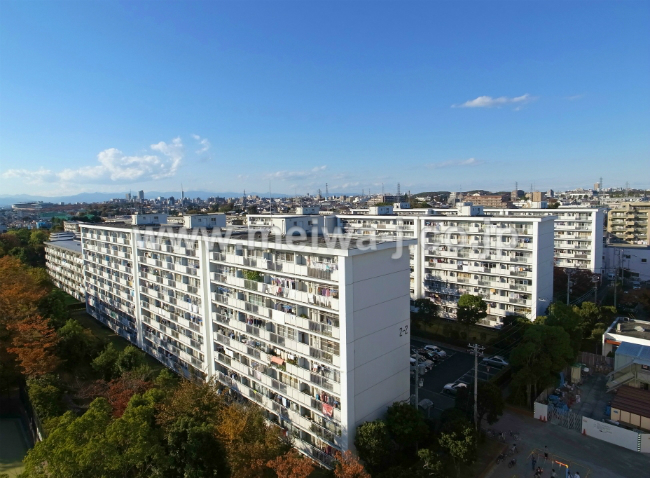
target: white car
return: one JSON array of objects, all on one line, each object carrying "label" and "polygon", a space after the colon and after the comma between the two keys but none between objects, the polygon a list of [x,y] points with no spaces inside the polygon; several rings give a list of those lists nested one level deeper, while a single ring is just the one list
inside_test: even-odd
[{"label": "white car", "polygon": [[432,352],[443,358],[447,356],[446,352],[438,347],[433,345],[426,345],[425,344],[424,349],[430,352]]},{"label": "white car", "polygon": [[467,384],[460,382],[456,383],[449,383],[444,386],[443,391],[444,392],[449,394],[456,395],[457,394],[459,389],[467,389]]},{"label": "white car", "polygon": [[503,357],[496,355],[494,356],[485,358],[482,362],[488,365],[500,367],[504,367],[509,365],[509,364]]}]

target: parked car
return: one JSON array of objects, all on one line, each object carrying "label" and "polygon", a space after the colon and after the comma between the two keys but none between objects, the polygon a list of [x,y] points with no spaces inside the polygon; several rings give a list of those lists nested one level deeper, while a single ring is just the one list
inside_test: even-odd
[{"label": "parked car", "polygon": [[447,356],[446,352],[438,347],[434,345],[427,345],[423,348],[430,352],[432,352],[443,358]]},{"label": "parked car", "polygon": [[427,359],[427,358],[420,355],[417,356],[417,358],[415,354],[410,357],[414,360],[416,360],[416,357],[419,363],[423,363],[428,360]]},{"label": "parked car", "polygon": [[426,350],[423,350],[418,353],[429,360],[436,362],[440,361],[441,357],[437,354]]},{"label": "parked car", "polygon": [[491,366],[502,367],[508,366],[509,364],[503,357],[496,355],[491,357],[487,357],[481,362]]},{"label": "parked car", "polygon": [[465,389],[467,388],[467,384],[460,382],[456,383],[449,383],[444,386],[443,391],[444,392],[452,395],[456,395],[457,394],[459,389]]}]

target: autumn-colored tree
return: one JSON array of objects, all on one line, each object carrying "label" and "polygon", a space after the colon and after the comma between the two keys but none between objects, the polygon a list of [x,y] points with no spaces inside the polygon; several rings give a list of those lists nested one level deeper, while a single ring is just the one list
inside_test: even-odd
[{"label": "autumn-colored tree", "polygon": [[273,470],[274,470],[278,478],[307,478],[314,470],[314,466],[311,461],[303,457],[294,449],[293,449],[288,452],[287,453],[267,462],[267,466]]},{"label": "autumn-colored tree", "polygon": [[9,325],[9,330],[13,333],[12,348],[7,348],[8,352],[15,354],[24,374],[29,377],[34,377],[53,372],[58,366],[60,361],[54,352],[59,339],[53,327],[51,327],[48,320],[38,315],[34,315]]},{"label": "autumn-colored tree", "polygon": [[219,411],[216,430],[218,439],[223,445],[226,452],[227,461],[233,478],[257,478],[263,476],[268,461],[272,460],[288,451],[289,446],[282,438],[280,429],[274,426],[268,426],[265,422],[264,416],[260,408],[233,403]]},{"label": "autumn-colored tree", "polygon": [[108,382],[104,380],[99,380],[95,382],[89,387],[85,389],[82,395],[88,398],[102,397],[106,398],[112,409],[113,416],[118,418],[122,416],[127,407],[128,403],[135,394],[142,394],[148,390],[153,386],[152,382],[145,380],[138,372],[127,372],[121,376]]},{"label": "autumn-colored tree", "polygon": [[0,289],[0,325],[6,324],[24,319],[36,312],[39,300],[45,296],[47,292],[46,288],[39,284],[37,280],[27,267],[16,257],[8,256],[0,258],[0,283],[2,286]]},{"label": "autumn-colored tree", "polygon": [[[188,418],[193,419],[200,423],[216,424],[217,411],[223,407],[225,403],[222,397],[217,392],[216,388],[213,383],[206,383],[183,380],[166,398],[158,407],[157,421],[165,430],[180,418]],[[161,386],[161,380],[157,380],[159,386]]]},{"label": "autumn-colored tree", "polygon": [[355,455],[351,451],[347,450],[342,455],[339,451],[335,455],[335,457],[338,462],[334,471],[336,478],[371,478],[371,474],[367,473],[363,466]]}]

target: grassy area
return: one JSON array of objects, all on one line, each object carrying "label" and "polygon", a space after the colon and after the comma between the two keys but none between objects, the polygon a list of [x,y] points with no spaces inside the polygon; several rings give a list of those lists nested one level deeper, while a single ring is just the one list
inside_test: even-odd
[{"label": "grassy area", "polygon": [[22,460],[28,449],[28,445],[20,422],[20,418],[0,418],[0,475],[4,473],[13,478],[23,471],[23,467]]},{"label": "grassy area", "polygon": [[[71,313],[71,317],[78,321],[82,326],[88,329],[97,337],[103,340],[112,342],[117,350],[122,351],[130,342],[117,334],[110,329],[99,322],[91,316],[86,311],[75,311]],[[161,370],[164,366],[154,358],[147,354],[145,354],[145,363],[157,371]]]},{"label": "grassy area", "polygon": [[60,291],[63,292],[65,296],[65,306],[68,307],[78,305],[82,303],[80,302],[72,296],[66,293],[62,290]]}]

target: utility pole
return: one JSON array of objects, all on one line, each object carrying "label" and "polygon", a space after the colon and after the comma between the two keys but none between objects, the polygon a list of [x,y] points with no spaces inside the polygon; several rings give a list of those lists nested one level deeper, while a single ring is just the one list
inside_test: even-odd
[{"label": "utility pole", "polygon": [[478,409],[477,405],[478,385],[478,356],[483,354],[485,347],[481,346],[477,344],[468,344],[469,352],[473,354],[475,358],[474,375],[474,417],[475,427],[478,431]]},{"label": "utility pole", "polygon": [[620,249],[616,250],[615,252],[619,254],[615,254],[615,264],[614,295],[614,307],[616,310],[617,306],[617,285],[618,279],[619,267],[616,263],[616,255],[618,255],[619,263],[620,265]]},{"label": "utility pole", "polygon": [[419,353],[416,352],[415,357],[416,362],[415,367],[415,406],[416,410],[418,410],[419,404]]},{"label": "utility pole", "polygon": [[571,276],[575,270],[573,269],[569,269],[565,268],[564,271],[567,276],[567,303],[566,301],[567,306],[570,305],[570,292],[571,280]]}]

